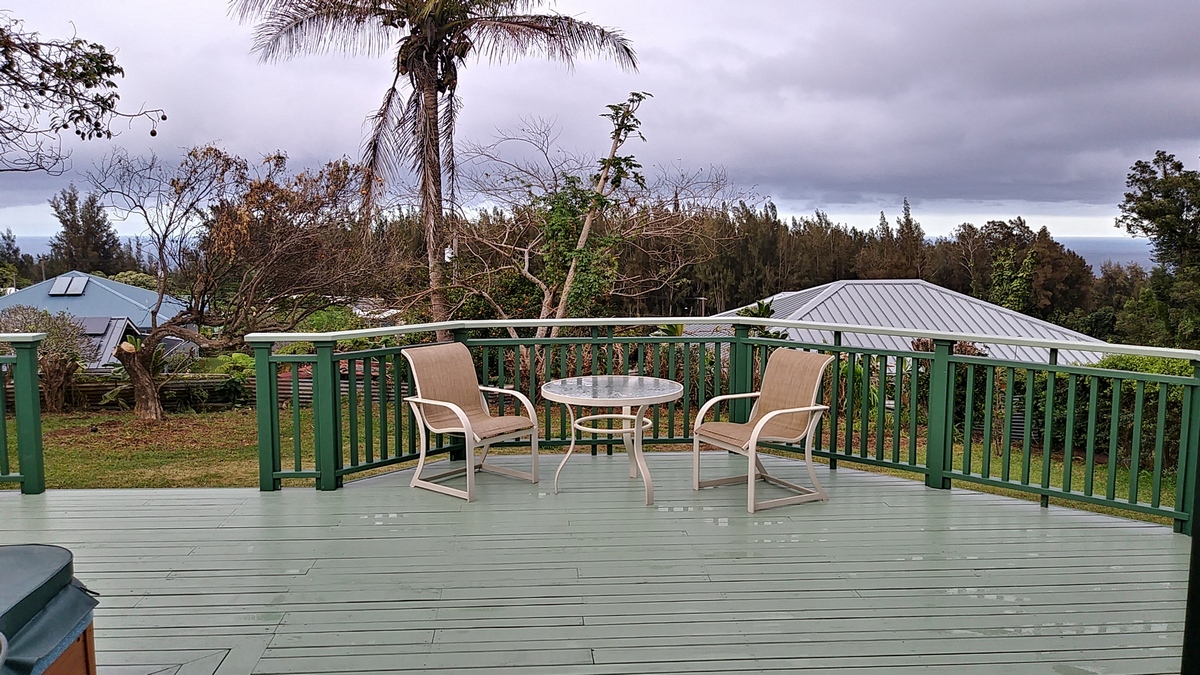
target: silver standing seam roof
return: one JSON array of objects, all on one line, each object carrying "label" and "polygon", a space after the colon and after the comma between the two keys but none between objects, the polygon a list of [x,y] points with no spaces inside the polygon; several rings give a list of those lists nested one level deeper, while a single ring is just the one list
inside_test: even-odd
[{"label": "silver standing seam roof", "polygon": [[[766,299],[772,302],[773,318],[785,320],[898,328],[1098,344],[1103,341],[1021,313],[920,280],[844,280],[799,291],[779,293]],[[849,346],[887,350],[911,351],[911,337],[842,333],[842,344]],[[979,342],[993,358],[1043,363],[1049,360],[1049,349]],[[808,344],[833,344],[833,331],[787,329],[790,339]],[[1094,364],[1104,356],[1097,352],[1064,348],[1059,350],[1059,361],[1064,363]],[[736,316],[737,309],[719,313],[713,317]],[[708,327],[692,326],[698,334]]]}]

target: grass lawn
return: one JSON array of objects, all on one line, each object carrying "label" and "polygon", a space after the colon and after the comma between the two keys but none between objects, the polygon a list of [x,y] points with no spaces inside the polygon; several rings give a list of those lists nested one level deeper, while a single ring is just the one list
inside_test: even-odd
[{"label": "grass lawn", "polygon": [[[256,419],[252,408],[220,412],[173,413],[161,424],[148,424],[137,421],[129,411],[46,414],[42,418],[47,488],[155,488],[178,487],[252,487],[258,484]],[[10,438],[10,452],[15,455],[15,438]]]}]

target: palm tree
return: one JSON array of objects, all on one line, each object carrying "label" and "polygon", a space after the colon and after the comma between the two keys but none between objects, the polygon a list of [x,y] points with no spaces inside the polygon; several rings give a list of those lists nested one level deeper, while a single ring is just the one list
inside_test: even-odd
[{"label": "palm tree", "polygon": [[[363,146],[363,162],[374,179],[366,196],[369,207],[387,183],[407,166],[418,175],[429,276],[432,320],[448,320],[449,308],[443,284],[444,186],[453,200],[454,172],[453,135],[460,102],[456,96],[459,69],[472,54],[498,61],[537,53],[571,65],[578,54],[608,56],[626,69],[636,69],[636,56],[628,40],[620,32],[559,14],[523,14],[541,4],[543,0],[231,0],[231,11],[243,21],[257,21],[253,48],[264,61],[285,60],[304,53],[323,53],[333,50],[372,55],[393,54],[393,80],[378,111],[370,117],[371,131]],[[407,78],[408,97],[401,96],[401,78]]]}]

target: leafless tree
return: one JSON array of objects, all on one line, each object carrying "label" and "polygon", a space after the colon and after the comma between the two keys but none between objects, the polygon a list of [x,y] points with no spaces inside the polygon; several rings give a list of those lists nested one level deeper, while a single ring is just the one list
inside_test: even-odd
[{"label": "leafless tree", "polygon": [[[315,311],[334,303],[360,298],[376,283],[377,255],[368,224],[360,217],[361,191],[367,188],[367,171],[346,161],[332,162],[319,171],[289,175],[284,155],[272,155],[256,166],[211,146],[193,149],[177,166],[153,158],[133,158],[116,154],[89,177],[119,212],[138,218],[146,226],[150,252],[156,263],[158,297],[150,332],[137,343],[123,343],[117,353],[133,384],[137,417],[155,421],[163,415],[153,371],[155,352],[169,336],[210,348],[227,348],[240,345],[245,334],[256,331],[288,330]],[[186,307],[162,323],[157,318],[168,292],[176,292]]]}]

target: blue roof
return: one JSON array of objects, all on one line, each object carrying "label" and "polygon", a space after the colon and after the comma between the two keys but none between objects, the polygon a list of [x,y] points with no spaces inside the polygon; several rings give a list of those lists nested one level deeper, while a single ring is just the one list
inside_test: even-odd
[{"label": "blue roof", "polygon": [[[18,305],[27,305],[57,313],[63,310],[77,317],[128,317],[139,329],[146,330],[151,326],[151,313],[157,301],[157,292],[77,271],[71,271],[60,277],[87,277],[87,281],[80,295],[50,295],[57,277],[27,287],[0,299],[0,309]],[[164,323],[187,307],[184,302],[167,295],[158,314],[158,324]]]}]

